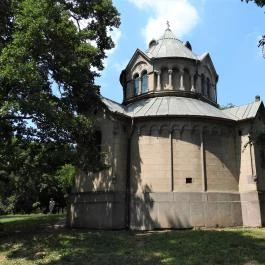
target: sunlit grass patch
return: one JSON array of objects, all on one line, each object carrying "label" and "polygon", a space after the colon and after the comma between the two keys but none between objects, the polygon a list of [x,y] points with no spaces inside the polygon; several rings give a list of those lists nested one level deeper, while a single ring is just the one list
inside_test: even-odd
[{"label": "sunlit grass patch", "polygon": [[32,216],[28,219],[36,220],[32,222],[22,216],[20,220],[1,223],[5,226],[16,224],[17,229],[23,231],[19,233],[10,231],[4,236],[0,237],[0,265],[13,265],[17,264],[24,265],[42,264],[49,265],[62,265],[66,264],[79,265],[136,265],[193,265],[250,265],[265,264],[265,229],[246,229],[242,228],[222,229],[176,230],[167,230],[147,232],[139,231],[99,231],[61,228],[55,229],[52,224],[62,220],[63,216],[46,216],[42,217]]}]

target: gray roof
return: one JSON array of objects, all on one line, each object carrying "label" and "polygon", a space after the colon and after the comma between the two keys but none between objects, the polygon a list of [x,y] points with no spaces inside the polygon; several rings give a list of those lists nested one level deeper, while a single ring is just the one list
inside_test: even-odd
[{"label": "gray roof", "polygon": [[184,45],[182,41],[178,40],[174,35],[170,29],[167,29],[162,37],[156,41],[156,44],[151,46],[146,52],[147,56],[151,58],[173,57],[177,57],[188,58],[197,60],[198,59],[196,55],[189,49]]},{"label": "gray roof", "polygon": [[128,116],[135,117],[140,117],[163,116],[194,116],[209,117],[225,119],[231,119],[230,117],[217,108],[209,104],[197,99],[181,97],[169,96],[165,96],[163,97],[156,97],[147,99],[143,99],[136,102],[128,105],[126,112]]},{"label": "gray roof", "polygon": [[126,115],[126,113],[125,106],[122,105],[116,102],[106,98],[102,97],[101,99],[102,101],[107,107],[111,112],[121,114]]},{"label": "gray roof", "polygon": [[224,113],[232,118],[236,120],[243,120],[248,119],[255,118],[258,110],[260,106],[262,103],[262,101],[257,101],[255,102],[237,107],[230,108],[223,110]]},{"label": "gray roof", "polygon": [[142,99],[124,106],[117,103],[108,99],[104,98],[102,100],[111,112],[120,114],[125,115],[131,117],[147,117],[170,116],[186,116],[207,117],[223,119],[232,120],[236,120],[236,117],[225,112],[207,103],[197,99],[181,97],[171,96],[165,96],[163,97],[157,97]]}]

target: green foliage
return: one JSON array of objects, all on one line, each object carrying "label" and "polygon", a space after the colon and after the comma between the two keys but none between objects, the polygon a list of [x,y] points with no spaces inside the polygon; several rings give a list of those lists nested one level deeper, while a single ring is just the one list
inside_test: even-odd
[{"label": "green foliage", "polygon": [[235,107],[235,105],[231,103],[227,103],[229,104],[222,106],[218,106],[220,107],[218,108],[222,110],[231,108]]},{"label": "green foliage", "polygon": [[[58,170],[66,164],[90,171],[100,168],[100,163],[97,146],[95,146],[93,113],[100,106],[99,93],[99,87],[93,82],[103,68],[103,61],[106,56],[105,51],[112,48],[114,44],[108,33],[120,25],[119,15],[111,0],[93,0],[89,1],[79,0],[0,0],[0,157],[0,198],[4,211],[20,211],[29,212],[35,209],[33,203],[40,202],[40,208],[45,209],[49,197],[53,197],[59,204],[65,188],[70,183],[59,183],[56,175]],[[13,196],[17,198],[13,201],[6,201]]]},{"label": "green foliage", "polygon": [[[265,59],[265,35],[263,35],[259,41],[258,46],[259,47],[261,47],[263,56]],[[243,2],[254,2],[257,6],[261,7],[265,6],[265,0],[240,0]]]},{"label": "green foliage", "polygon": [[[110,0],[95,0],[91,1],[75,0],[71,1],[65,0],[2,0],[0,4],[0,118],[0,127],[5,129],[0,136],[5,139],[15,134],[18,139],[24,138],[37,140],[43,142],[49,141],[82,145],[86,144],[86,149],[91,147],[92,140],[84,143],[83,138],[91,139],[93,132],[93,111],[100,104],[98,92],[99,87],[93,83],[98,74],[95,69],[102,70],[106,50],[111,49],[114,45],[108,33],[120,23],[118,13]],[[82,163],[93,165],[88,155]]]},{"label": "green foliage", "polygon": [[259,6],[262,7],[265,5],[265,0],[241,0],[243,3],[243,1],[248,3],[249,2],[253,2]]},{"label": "green foliage", "polygon": [[71,164],[64,164],[56,173],[56,177],[58,181],[59,184],[65,192],[66,193],[70,192],[70,190],[74,183],[76,172],[76,171],[75,167]]},{"label": "green foliage", "polygon": [[[9,144],[9,153],[0,148],[0,167],[4,173],[2,179],[0,182],[0,189],[2,186],[2,192],[0,195],[4,204],[7,205],[3,198],[7,198],[11,196],[16,196],[14,212],[30,212],[33,210],[37,210],[33,207],[33,203],[40,202],[40,207],[44,212],[48,205],[49,198],[52,197],[60,204],[64,204],[64,191],[62,186],[58,182],[56,175],[57,170],[67,163],[75,162],[76,158],[76,151],[67,144],[59,144],[54,142],[47,143],[31,142],[25,141],[23,142],[19,141],[14,137]],[[4,207],[2,211],[7,212]]]},{"label": "green foliage", "polygon": [[265,264],[264,250],[265,238],[265,233],[264,229],[246,229],[248,228],[226,229],[187,230],[157,231],[150,232],[124,231],[101,231],[61,229],[51,227],[55,222],[62,219],[57,215],[28,215],[24,216],[12,216],[0,217],[0,225],[2,222],[3,232],[0,231],[0,251],[1,265],[9,265],[18,264],[22,265],[45,264],[51,264],[58,265],[62,264],[81,265],[123,264],[130,265],[138,264],[145,265],[202,265],[209,264],[222,265]]},{"label": "green foliage", "polygon": [[15,208],[17,199],[16,195],[12,195],[6,198],[2,198],[2,200],[0,197],[0,213],[3,212],[1,213],[9,214],[13,214],[15,212]]}]

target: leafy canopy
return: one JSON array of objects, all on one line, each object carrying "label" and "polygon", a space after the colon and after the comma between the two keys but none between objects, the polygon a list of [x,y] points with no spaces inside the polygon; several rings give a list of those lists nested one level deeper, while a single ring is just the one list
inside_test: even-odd
[{"label": "leafy canopy", "polygon": [[70,186],[74,173],[73,166],[88,170],[99,169],[97,156],[98,148],[95,144],[93,113],[99,106],[99,88],[95,83],[95,77],[99,76],[99,71],[103,69],[103,61],[106,56],[105,51],[111,49],[114,45],[109,33],[120,24],[119,15],[111,0],[0,0],[0,7],[0,212],[3,207],[7,211],[31,209],[32,205],[40,202],[44,205],[49,196],[61,193]]},{"label": "leafy canopy", "polygon": [[[265,59],[265,35],[263,35],[259,41],[258,46],[259,47],[261,47],[263,56]],[[265,0],[241,0],[241,2],[254,2],[257,6],[261,7],[265,6]]]},{"label": "leafy canopy", "polygon": [[265,4],[265,0],[242,0],[240,1],[244,1],[248,3],[249,2],[253,2],[257,4],[258,6],[263,7]]},{"label": "leafy canopy", "polygon": [[114,44],[108,32],[119,26],[119,14],[110,0],[0,0],[0,125],[1,129],[0,140],[6,140],[14,135],[19,139],[25,138],[45,142],[53,141],[85,145],[93,150],[93,120],[90,115],[100,103],[98,94],[99,88],[94,82],[99,74],[97,70],[103,70],[103,61],[106,56],[105,51],[112,48]]}]

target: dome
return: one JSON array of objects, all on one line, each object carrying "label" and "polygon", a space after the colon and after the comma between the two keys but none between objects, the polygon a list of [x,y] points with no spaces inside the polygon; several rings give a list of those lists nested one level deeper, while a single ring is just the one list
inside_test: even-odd
[{"label": "dome", "polygon": [[155,45],[154,46],[154,41],[152,44],[146,52],[147,56],[151,58],[163,58],[174,57],[187,58],[191,59],[198,60],[197,56],[188,48],[183,44],[184,43],[175,37],[175,36],[169,28],[167,28],[164,33],[162,37],[156,41]]},{"label": "dome", "polygon": [[216,107],[217,105],[217,93],[216,86],[218,77],[211,59],[209,53],[205,53],[200,56],[195,55],[189,42],[185,43],[175,37],[169,26],[158,40],[151,40],[147,51],[143,52],[137,49],[126,67],[121,74],[120,79],[124,94],[124,98],[123,103],[126,105],[144,98],[151,98],[165,96],[192,98],[198,99],[206,102]]}]

